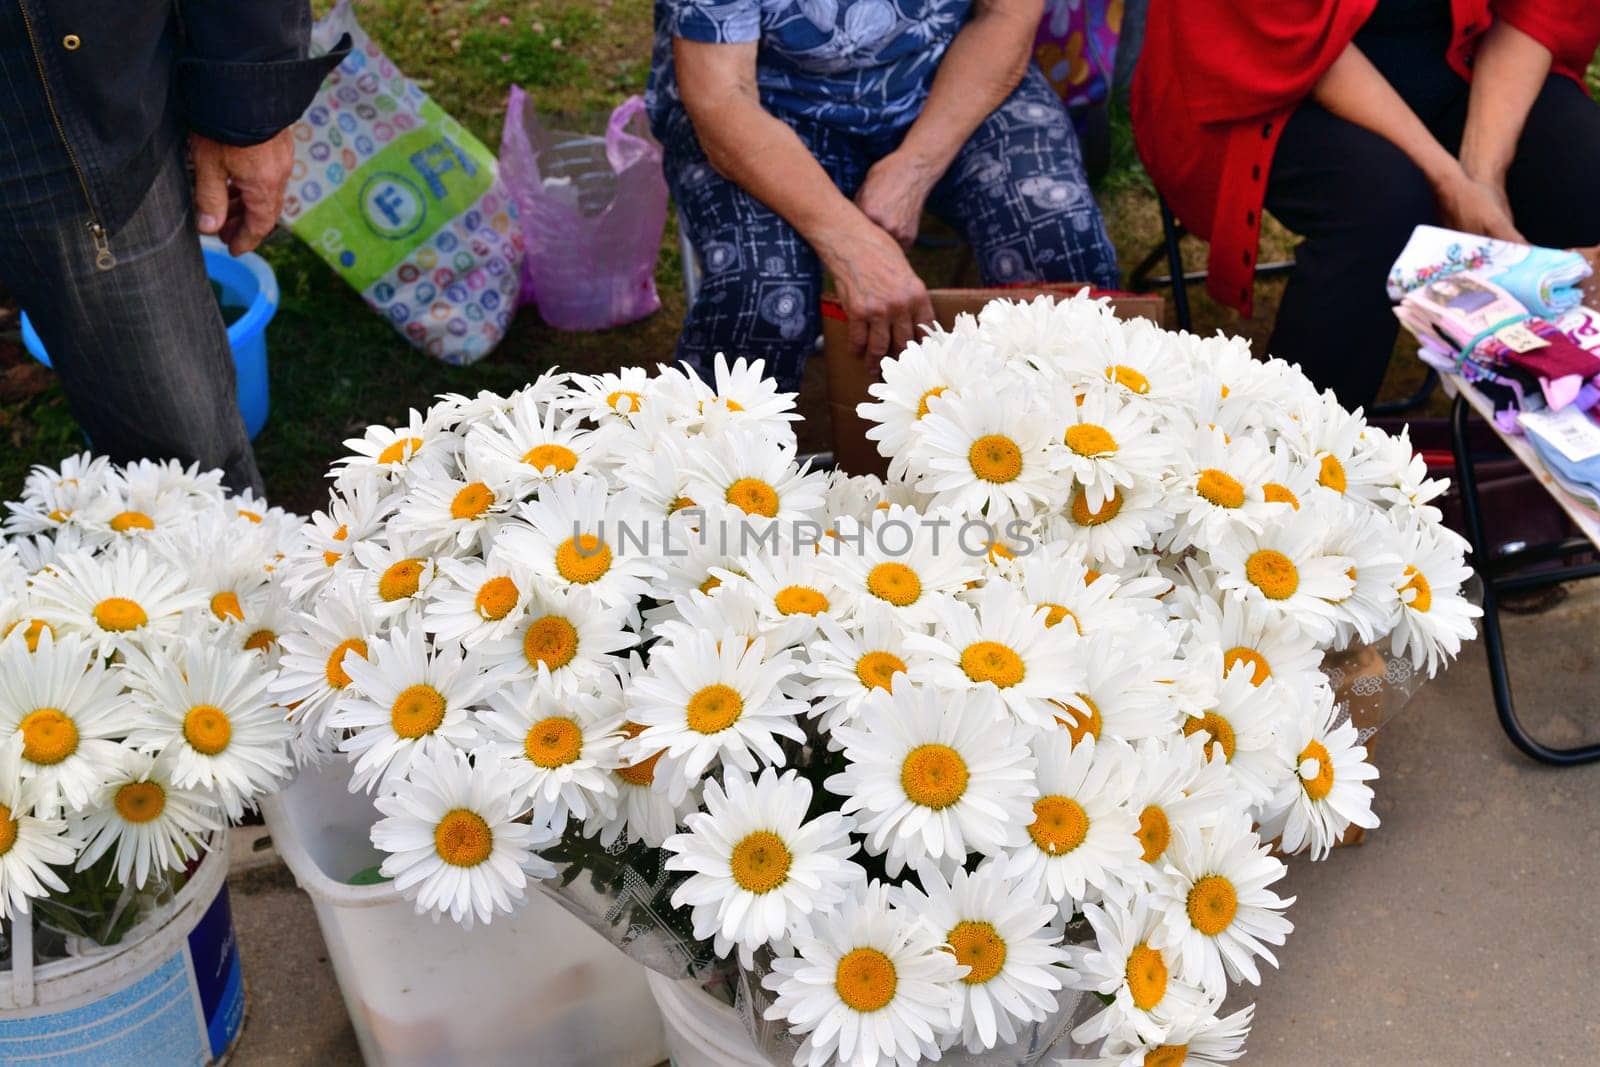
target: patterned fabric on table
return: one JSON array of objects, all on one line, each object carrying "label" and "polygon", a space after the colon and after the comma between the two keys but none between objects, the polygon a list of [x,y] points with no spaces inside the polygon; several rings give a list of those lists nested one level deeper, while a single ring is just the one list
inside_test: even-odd
[{"label": "patterned fabric on table", "polygon": [[782,117],[801,117],[866,134],[903,129],[918,114],[947,46],[971,15],[972,0],[655,0],[655,51],[647,99],[653,122],[660,124],[679,100],[670,46],[673,36],[704,43],[760,43],[757,76],[763,105]]}]

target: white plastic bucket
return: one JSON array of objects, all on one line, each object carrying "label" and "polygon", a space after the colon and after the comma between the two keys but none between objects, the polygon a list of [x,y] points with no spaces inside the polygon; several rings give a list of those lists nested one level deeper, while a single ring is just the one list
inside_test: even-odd
[{"label": "white plastic bucket", "polygon": [[654,972],[648,972],[648,983],[659,1007],[665,1028],[667,1046],[673,1067],[771,1067],[755,1046],[734,1009],[708,995],[692,980],[674,980]]},{"label": "white plastic bucket", "polygon": [[[224,839],[219,838],[168,908],[132,928],[121,944],[103,951],[33,967],[25,962],[0,974],[0,1063],[127,1065],[203,1065],[223,1059],[237,1038],[244,1022],[245,996],[225,881],[228,863]],[[26,923],[14,925],[14,960],[32,959],[32,928]]]},{"label": "white plastic bucket", "polygon": [[551,899],[534,889],[516,913],[466,931],[447,918],[439,922],[421,915],[388,884],[352,885],[345,880],[382,860],[368,838],[376,812],[369,796],[348,793],[348,764],[305,769],[292,785],[262,804],[275,847],[312,901],[363,1055],[369,1067],[517,1064],[540,1067],[652,1067],[667,1057],[660,1017],[640,967]]}]

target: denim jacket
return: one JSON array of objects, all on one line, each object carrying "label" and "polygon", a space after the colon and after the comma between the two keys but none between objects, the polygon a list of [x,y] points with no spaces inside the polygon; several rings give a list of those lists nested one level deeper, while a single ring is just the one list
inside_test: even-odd
[{"label": "denim jacket", "polygon": [[36,70],[25,74],[43,80],[56,133],[69,152],[98,243],[107,231],[115,232],[133,214],[165,158],[186,129],[230,145],[248,146],[266,141],[299,118],[327,74],[348,52],[348,38],[326,57],[306,58],[311,24],[308,0],[0,0],[19,5]]}]

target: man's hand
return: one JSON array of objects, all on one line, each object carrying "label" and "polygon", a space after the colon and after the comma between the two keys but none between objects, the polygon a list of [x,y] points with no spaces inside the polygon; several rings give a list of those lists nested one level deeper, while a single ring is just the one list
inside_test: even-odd
[{"label": "man's hand", "polygon": [[277,224],[294,158],[292,134],[287,128],[272,139],[249,148],[226,145],[192,133],[190,140],[195,173],[194,200],[198,229],[202,234],[215,235],[226,243],[231,254],[239,255],[256,248]]},{"label": "man's hand", "polygon": [[935,321],[927,290],[893,237],[880,227],[857,216],[857,224],[845,226],[839,234],[828,233],[815,247],[834,279],[848,320],[850,345],[855,352],[864,353],[872,372],[885,355],[898,351],[917,336],[917,325]]},{"label": "man's hand", "polygon": [[902,151],[896,151],[882,158],[870,168],[855,198],[855,202],[865,215],[900,243],[902,248],[909,249],[917,237],[926,199],[939,176],[932,168]]}]

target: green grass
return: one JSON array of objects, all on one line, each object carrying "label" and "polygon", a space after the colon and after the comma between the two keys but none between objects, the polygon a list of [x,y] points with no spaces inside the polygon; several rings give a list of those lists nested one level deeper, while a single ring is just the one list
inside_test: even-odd
[{"label": "green grass", "polygon": [[[553,366],[588,371],[669,359],[684,306],[676,237],[670,220],[656,274],[664,308],[641,323],[602,333],[564,333],[545,326],[533,309],[524,309],[498,350],[472,368],[449,368],[412,349],[308,248],[281,230],[262,250],[278,275],[283,303],[268,332],[273,415],[255,446],[274,501],[302,511],[322,506],[327,466],[368,423],[402,420],[410,407],[424,408],[437,393],[511,389]],[[361,0],[356,8],[363,25],[398,65],[489,147],[498,147],[507,91],[513,81],[525,87],[542,113],[595,122],[628,95],[645,88],[651,39],[651,0]],[[15,496],[29,464],[52,463],[83,445],[58,388],[17,400],[4,391],[7,379],[0,377],[0,499]],[[1161,239],[1153,191],[1138,163],[1124,113],[1114,118],[1111,172],[1097,193],[1126,269]],[[1245,319],[1194,291],[1195,324],[1203,331],[1222,329],[1251,338],[1262,351],[1282,281],[1259,286],[1256,318]],[[976,283],[969,264],[961,274],[959,252],[918,250],[913,260],[930,284]],[[0,318],[0,372],[24,361],[14,317]],[[1263,260],[1283,258],[1293,246],[1289,234],[1270,226],[1264,232]],[[807,414],[822,415],[822,382],[809,376],[800,401]],[[824,447],[826,424],[817,416],[801,428],[802,447]],[[1403,388],[1417,361],[1395,360],[1390,389]],[[1185,250],[1191,269],[1204,265],[1204,244],[1190,240]],[[1589,75],[1600,90],[1600,63]],[[316,0],[318,15],[332,4]]]}]

